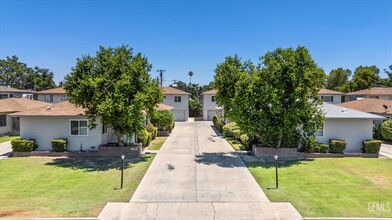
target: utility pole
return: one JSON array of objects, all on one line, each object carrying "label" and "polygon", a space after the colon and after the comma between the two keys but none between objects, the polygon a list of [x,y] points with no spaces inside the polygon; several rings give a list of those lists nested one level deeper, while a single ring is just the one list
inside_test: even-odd
[{"label": "utility pole", "polygon": [[160,85],[162,88],[163,84],[163,73],[166,71],[162,69],[156,71],[159,72],[160,81]]}]

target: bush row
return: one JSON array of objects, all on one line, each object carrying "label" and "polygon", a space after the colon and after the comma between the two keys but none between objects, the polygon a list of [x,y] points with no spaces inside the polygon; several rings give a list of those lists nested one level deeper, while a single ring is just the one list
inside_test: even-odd
[{"label": "bush row", "polygon": [[138,133],[138,142],[141,143],[143,148],[149,146],[149,144],[150,144],[152,140],[153,134],[150,132],[145,128],[141,129]]},{"label": "bush row", "polygon": [[214,116],[213,119],[213,123],[216,128],[221,132],[223,131],[223,127],[225,124],[221,117]]},{"label": "bush row", "polygon": [[[316,139],[312,136],[311,135],[308,139],[303,142],[303,151],[309,153],[314,153],[312,152],[319,153],[343,153],[346,148],[347,144],[348,143],[344,140],[332,139],[329,140],[329,145],[325,144],[318,143]],[[383,141],[371,139],[373,140],[366,140],[362,142],[363,144],[363,153],[379,153],[380,148]]]},{"label": "bush row", "polygon": [[251,137],[250,139],[249,135],[243,133],[237,125],[236,122],[230,122],[222,127],[222,132],[225,137],[230,138],[237,139],[235,140],[240,141],[242,145],[248,149],[250,149],[251,145],[250,147]]},{"label": "bush row", "polygon": [[19,138],[11,141],[11,144],[13,152],[30,152],[38,148],[38,145],[36,143],[35,139],[23,139]]}]

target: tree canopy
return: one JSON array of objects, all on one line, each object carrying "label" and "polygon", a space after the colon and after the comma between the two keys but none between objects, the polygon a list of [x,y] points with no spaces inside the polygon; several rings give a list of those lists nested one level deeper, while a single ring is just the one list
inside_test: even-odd
[{"label": "tree canopy", "polygon": [[333,69],[327,77],[326,86],[327,89],[342,91],[342,90],[345,85],[345,84],[349,82],[349,79],[352,73],[351,70],[347,69],[344,69],[340,67],[341,68]]},{"label": "tree canopy", "polygon": [[291,48],[285,49],[279,48],[271,52],[266,53],[260,60],[261,61],[257,66],[248,61],[242,62],[238,56],[232,57],[226,57],[225,62],[218,64],[215,77],[214,85],[218,90],[220,104],[223,105],[224,109],[230,111],[229,118],[237,123],[241,129],[249,134],[261,136],[264,144],[277,147],[295,144],[293,140],[299,141],[299,127],[306,131],[311,131],[321,125],[324,116],[319,107],[321,101],[317,96],[318,92],[322,86],[325,78],[324,71],[318,67],[305,47],[300,46],[295,49]]},{"label": "tree canopy", "polygon": [[49,89],[57,87],[56,86],[53,80],[53,73],[49,69],[36,67],[32,68],[27,66],[27,64],[20,62],[17,56],[8,57],[7,55],[6,59],[0,59],[0,85],[6,86],[10,86],[14,88],[21,89],[29,89],[39,91]]},{"label": "tree canopy", "polygon": [[130,135],[134,134],[143,127],[144,115],[143,111],[147,111],[152,109],[163,100],[163,95],[156,81],[151,79],[149,72],[152,67],[148,62],[147,58],[140,53],[133,54],[133,49],[125,45],[115,48],[110,48],[100,47],[95,56],[88,55],[78,59],[70,74],[65,77],[64,87],[71,102],[86,109],[86,116],[93,121],[89,128],[95,128],[97,117],[100,117],[101,121],[113,129],[118,139],[120,147],[124,144],[123,135]]}]

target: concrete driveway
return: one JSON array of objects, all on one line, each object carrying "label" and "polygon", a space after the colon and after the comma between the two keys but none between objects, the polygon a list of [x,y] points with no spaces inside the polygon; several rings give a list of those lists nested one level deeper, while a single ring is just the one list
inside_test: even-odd
[{"label": "concrete driveway", "polygon": [[11,142],[10,141],[8,142],[0,143],[0,160],[6,158],[13,153],[12,152]]},{"label": "concrete driveway", "polygon": [[380,153],[379,153],[380,155],[388,158],[392,158],[392,143],[388,143],[384,142],[383,143],[380,149]]},{"label": "concrete driveway", "polygon": [[176,123],[176,127],[155,158],[129,203],[108,203],[99,216],[102,219],[288,219],[292,220],[302,218],[290,203],[271,203],[256,182],[240,158],[226,141],[215,133],[210,122],[185,122],[183,123]]}]

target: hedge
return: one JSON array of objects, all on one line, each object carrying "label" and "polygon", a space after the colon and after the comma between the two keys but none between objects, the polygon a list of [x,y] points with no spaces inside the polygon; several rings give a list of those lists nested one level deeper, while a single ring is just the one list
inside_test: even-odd
[{"label": "hedge", "polygon": [[67,151],[68,142],[66,138],[56,138],[51,141],[52,146],[52,150],[56,152],[60,152]]},{"label": "hedge", "polygon": [[321,144],[319,143],[316,148],[315,151],[315,152],[320,153],[328,153],[329,146],[326,144]]},{"label": "hedge", "polygon": [[[238,140],[241,134],[241,131],[240,133],[239,128],[235,122],[231,122],[223,126],[222,132],[223,130],[223,135],[226,137],[231,137],[235,138],[236,135],[238,136]],[[236,133],[236,132],[237,130],[237,134],[234,133]],[[239,136],[238,134],[239,132]]]},{"label": "hedge", "polygon": [[387,120],[382,123],[380,127],[381,127],[381,131],[382,137],[386,140],[392,140],[392,120]]},{"label": "hedge", "polygon": [[330,142],[329,151],[329,152],[334,153],[343,153],[346,147],[347,143],[345,140],[330,139],[329,144]]},{"label": "hedge", "polygon": [[158,133],[158,128],[153,125],[153,124],[149,122],[147,125],[147,131],[152,133],[152,140],[153,140],[157,137]]},{"label": "hedge", "polygon": [[138,142],[141,143],[142,143],[142,147],[147,147],[151,143],[152,137],[152,133],[147,131],[147,130],[148,129],[145,128],[141,129],[138,133]]},{"label": "hedge", "polygon": [[13,152],[30,152],[38,148],[38,145],[36,143],[35,139],[23,139],[19,138],[11,141],[11,144]]},{"label": "hedge", "polygon": [[159,128],[161,130],[168,130],[172,129],[174,122],[174,113],[168,110],[160,110],[162,111],[158,111],[153,115],[151,120],[153,124]]},{"label": "hedge", "polygon": [[303,148],[304,152],[308,153],[312,153],[315,152],[318,146],[318,144],[316,138],[313,136],[309,136],[308,138],[303,141]]},{"label": "hedge", "polygon": [[223,126],[225,125],[223,121],[220,117],[214,116],[213,119],[213,123],[216,128],[221,132],[223,131]]},{"label": "hedge", "polygon": [[380,148],[382,143],[383,142],[379,140],[375,140],[373,139],[371,140],[367,140],[363,141],[363,149],[362,147],[363,153],[379,153]]}]

